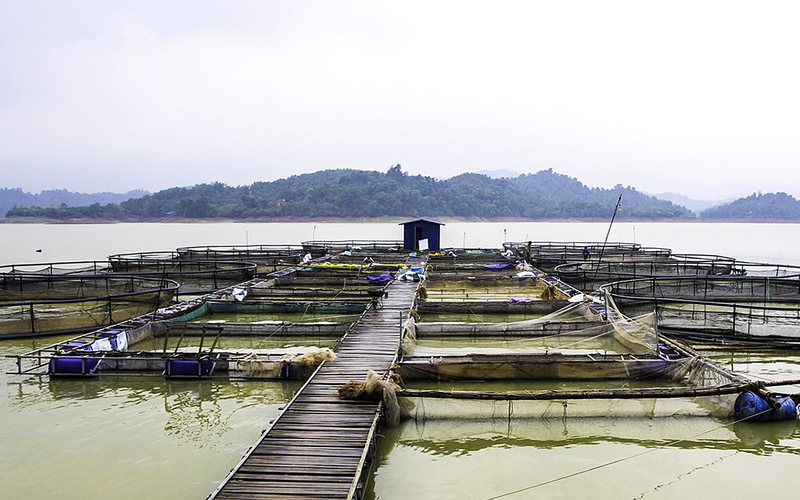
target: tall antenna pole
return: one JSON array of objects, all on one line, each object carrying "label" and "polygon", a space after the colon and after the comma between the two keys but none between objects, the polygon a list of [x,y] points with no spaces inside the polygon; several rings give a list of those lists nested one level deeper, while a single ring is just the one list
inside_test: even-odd
[{"label": "tall antenna pole", "polygon": [[599,266],[602,260],[604,252],[610,233],[612,227],[617,213],[620,209],[621,205],[622,194],[620,194],[613,213],[608,229],[603,245],[601,248],[600,255],[597,263],[595,267],[595,272],[593,280],[596,284],[597,275],[599,270]]}]

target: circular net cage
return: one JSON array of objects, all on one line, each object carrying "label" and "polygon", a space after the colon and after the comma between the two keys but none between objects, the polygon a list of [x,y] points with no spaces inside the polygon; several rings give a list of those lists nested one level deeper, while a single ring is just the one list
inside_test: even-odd
[{"label": "circular net cage", "polygon": [[676,254],[665,260],[589,261],[573,262],[556,266],[555,271],[561,280],[587,291],[593,290],[603,284],[615,281],[662,276],[739,276],[762,277],[793,277],[800,276],[800,267],[796,266],[738,261],[729,257],[709,255]]},{"label": "circular net cage", "polygon": [[613,242],[535,242],[507,242],[503,244],[504,250],[509,250],[517,257],[528,261],[534,266],[542,270],[551,271],[558,265],[579,261],[608,260],[622,261],[629,260],[661,260],[669,258],[672,254],[672,250],[665,248],[647,248],[635,243]]},{"label": "circular net cage", "polygon": [[576,261],[558,265],[554,270],[562,281],[566,282],[583,290],[594,290],[600,285],[614,281],[646,277],[665,276],[728,275],[739,275],[747,273],[741,266],[737,266],[734,259],[722,256],[704,255],[676,254],[664,259],[650,260],[639,259],[619,260],[594,260]]},{"label": "circular net cage", "polygon": [[314,256],[349,251],[380,252],[404,252],[403,245],[403,241],[395,240],[312,240],[302,242],[303,248]]},{"label": "circular net cage", "polygon": [[[261,275],[294,266],[302,261],[307,252],[302,246],[282,245],[233,245],[229,246],[203,246],[181,247],[176,250],[180,260],[232,261],[251,262],[257,264],[257,273]],[[312,254],[312,258],[323,254]]]},{"label": "circular net cage", "polygon": [[626,314],[655,313],[659,328],[676,331],[722,334],[752,338],[800,339],[798,328],[800,324],[800,279],[750,276],[688,276],[684,277],[656,277],[614,282],[601,287]]},{"label": "circular net cage", "polygon": [[175,280],[145,278],[129,276],[93,275],[24,275],[4,274],[0,279],[0,337],[18,337],[49,334],[83,332],[106,326],[149,313],[166,306],[171,302],[180,285]]},{"label": "circular net cage", "polygon": [[27,274],[44,275],[61,275],[78,274],[82,275],[101,274],[111,272],[111,264],[107,261],[65,261],[65,262],[14,264],[0,266],[0,274],[5,275]]},{"label": "circular net cage", "polygon": [[181,284],[180,293],[185,294],[208,293],[253,279],[257,272],[257,263],[237,260],[215,260],[183,259],[179,253],[158,252],[154,253],[120,254],[109,257],[110,268],[114,273],[127,274],[145,277],[169,279],[176,281]]}]

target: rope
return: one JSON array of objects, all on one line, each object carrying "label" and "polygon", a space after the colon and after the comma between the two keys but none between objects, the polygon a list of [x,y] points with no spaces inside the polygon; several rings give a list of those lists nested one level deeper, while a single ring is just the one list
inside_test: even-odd
[{"label": "rope", "polygon": [[759,413],[709,430],[704,431],[689,437],[673,441],[651,449],[625,457],[611,461],[579,471],[545,481],[529,486],[483,499],[486,500],[495,500],[508,497],[540,487],[604,468],[654,452],[665,448],[674,446],[682,442],[690,440],[718,430],[724,428],[729,427],[741,422],[748,420],[772,410],[770,408]]}]

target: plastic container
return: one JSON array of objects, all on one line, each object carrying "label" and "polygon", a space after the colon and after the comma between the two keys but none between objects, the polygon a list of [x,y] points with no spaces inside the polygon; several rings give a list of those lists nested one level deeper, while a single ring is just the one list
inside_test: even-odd
[{"label": "plastic container", "polygon": [[165,377],[209,377],[213,371],[215,362],[209,359],[195,360],[167,359],[165,362]]},{"label": "plastic container", "polygon": [[98,370],[99,359],[83,357],[84,356],[61,356],[51,358],[48,364],[48,374],[52,376],[66,375],[67,376],[74,376],[78,375],[83,376],[96,374]]},{"label": "plastic container", "polygon": [[746,391],[738,396],[734,404],[734,418],[737,420],[745,420],[748,422],[763,422],[789,420],[797,419],[797,409],[793,400],[789,397],[776,397],[776,401],[780,403],[780,407],[773,409],[769,405],[762,397],[750,391]]}]

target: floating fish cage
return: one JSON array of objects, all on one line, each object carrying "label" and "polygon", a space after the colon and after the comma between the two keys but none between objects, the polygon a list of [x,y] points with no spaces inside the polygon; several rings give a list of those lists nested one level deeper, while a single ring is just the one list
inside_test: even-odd
[{"label": "floating fish cage", "polygon": [[[669,248],[646,247],[633,243],[619,243],[581,242],[571,243],[549,242],[532,242],[529,248],[531,264],[538,268],[550,272],[558,265],[585,260],[643,260],[663,260],[668,258],[673,254]],[[505,251],[509,251],[517,258],[524,258],[526,252],[527,242],[507,242],[503,244]]]},{"label": "floating fish cage", "polygon": [[[614,307],[601,307],[595,302],[580,302],[540,319],[522,322],[493,324],[421,323],[410,320],[404,325],[403,355],[396,369],[405,385],[397,391],[401,409],[406,415],[418,420],[445,419],[513,419],[617,416],[629,417],[704,416],[779,419],[794,418],[794,414],[781,406],[794,408],[794,402],[765,390],[762,386],[698,356],[678,342],[659,336],[653,314],[630,319]],[[501,348],[487,349],[487,342],[478,342],[478,347],[427,349],[419,356],[415,351],[427,338],[459,335],[495,341]],[[521,341],[529,343],[534,336],[542,339],[544,345],[523,351],[511,346]],[[747,408],[735,401],[747,392],[754,394]],[[562,327],[571,321],[576,321],[572,327]]]},{"label": "floating fish cage", "polygon": [[659,327],[677,333],[712,336],[724,335],[742,339],[770,338],[795,341],[800,339],[800,280],[793,278],[777,278],[744,276],[716,277],[660,277],[618,281],[601,287],[625,313],[636,314],[645,311],[655,312]]},{"label": "floating fish cage", "polygon": [[591,291],[601,284],[624,279],[634,279],[642,277],[689,275],[741,275],[746,273],[744,268],[736,266],[734,259],[723,256],[676,254],[667,259],[659,260],[625,260],[621,261],[611,260],[591,260],[562,264],[555,267],[554,271],[560,279],[583,290]]},{"label": "floating fish cage", "polygon": [[257,271],[259,275],[264,275],[296,265],[302,262],[307,253],[311,253],[311,257],[321,257],[325,253],[315,252],[309,252],[300,246],[284,245],[232,245],[230,246],[204,246],[180,247],[176,251],[182,260],[190,260],[234,261],[251,262],[257,264]]},{"label": "floating fish cage", "polygon": [[452,265],[456,268],[467,266],[479,267],[494,263],[505,263],[509,262],[509,257],[502,254],[498,249],[488,249],[479,248],[475,249],[450,249],[429,254],[427,263],[430,269],[449,270],[448,266]]},{"label": "floating fish cage", "polygon": [[290,313],[312,316],[359,315],[365,311],[369,304],[364,301],[353,302],[347,301],[293,301],[289,300],[279,301],[268,301],[248,300],[241,302],[218,300],[207,300],[201,308],[192,311],[186,315],[174,318],[175,321],[186,321],[195,319],[209,313],[216,314],[244,314],[249,315],[279,313],[281,314]]},{"label": "floating fish cage", "polygon": [[781,265],[740,261],[723,256],[676,255],[667,260],[649,261],[642,260],[616,261],[592,261],[574,262],[556,266],[555,271],[559,278],[583,290],[593,290],[600,285],[614,281],[661,276],[718,276],[785,277],[800,276],[800,266]]},{"label": "floating fish cage", "polygon": [[78,274],[83,275],[100,274],[104,274],[112,271],[109,261],[65,261],[65,262],[14,264],[0,266],[0,275],[30,274],[39,275],[59,275]]},{"label": "floating fish cage", "polygon": [[[627,352],[607,353],[599,352],[575,354],[561,351],[530,353],[482,353],[430,356],[404,356],[397,369],[405,385],[396,392],[408,416],[418,420],[457,419],[509,419],[595,417],[649,417],[702,416],[733,417],[737,395],[756,389],[757,385],[685,350],[676,344],[662,341],[656,349],[638,353]],[[574,340],[582,335],[574,330],[567,335]],[[615,336],[616,328],[606,329],[605,335]],[[618,343],[619,351],[625,351],[624,343]],[[589,329],[586,333],[596,335],[597,329]],[[762,400],[771,396],[759,395]]]},{"label": "floating fish cage", "polygon": [[316,255],[334,254],[346,251],[365,252],[403,252],[404,242],[399,240],[312,240],[302,242],[302,246],[304,250]]},{"label": "floating fish cage", "polygon": [[[210,313],[210,306],[204,304],[184,315],[165,320],[142,317],[53,344],[15,357],[19,374],[45,373],[53,377],[88,377],[123,373],[139,376],[164,376],[170,378],[210,378],[216,373],[225,378],[304,379],[323,361],[333,358],[330,347],[335,347],[360,316],[339,317],[336,321],[297,323],[281,321],[266,321],[251,323],[193,322]],[[169,316],[161,310],[159,317]]]},{"label": "floating fish cage", "polygon": [[[426,271],[426,279],[418,289],[414,310],[416,314],[437,314],[462,312],[473,314],[526,314],[537,313],[546,314],[557,310],[567,305],[570,298],[581,292],[551,277],[546,278],[540,271],[538,277],[532,272],[527,272],[521,277],[511,263],[492,263],[483,265],[470,262],[462,265],[457,258],[456,262],[447,262],[442,266],[435,264],[428,267]],[[461,269],[456,273],[452,269]]]},{"label": "floating fish cage", "polygon": [[204,261],[196,260],[188,261],[180,260],[175,252],[147,252],[149,253],[123,254],[111,256],[108,261],[81,261],[29,264],[16,264],[0,267],[0,276],[10,275],[12,278],[21,274],[34,275],[116,275],[134,276],[145,278],[174,280],[180,284],[179,293],[196,295],[208,293],[252,279],[255,275],[257,264],[237,261]]},{"label": "floating fish cage", "polygon": [[323,264],[299,267],[295,274],[299,278],[311,278],[368,279],[368,276],[373,276],[388,273],[394,273],[403,266],[399,264],[387,264],[375,266],[371,266],[351,264],[340,264],[330,263],[328,266]]},{"label": "floating fish cage", "polygon": [[95,275],[6,275],[0,279],[0,338],[7,338],[87,331],[136,317],[156,310],[170,304],[180,284],[172,280],[154,279],[127,276]]},{"label": "floating fish cage", "polygon": [[257,264],[252,262],[215,260],[183,259],[177,252],[149,252],[151,253],[119,254],[108,257],[113,272],[146,277],[160,277],[177,281],[181,284],[180,293],[185,294],[199,294],[208,293],[253,279],[257,271]]},{"label": "floating fish cage", "polygon": [[[563,301],[551,301],[554,311],[539,318],[521,321],[481,322],[425,322],[418,319],[436,297],[437,278],[441,279],[439,294],[453,311],[471,312],[479,303],[463,300],[484,294],[485,305],[496,307],[492,300],[502,296],[512,297],[517,291],[506,278],[483,283],[466,277],[466,284],[440,276],[431,266],[422,292],[415,302],[414,314],[404,325],[403,355],[396,369],[405,386],[397,390],[402,412],[414,419],[512,419],[617,416],[672,417],[678,415],[729,417],[734,416],[737,396],[753,391],[755,399],[769,405],[776,402],[773,394],[749,380],[698,356],[683,345],[659,334],[654,313],[626,316],[613,301],[585,296],[567,284],[548,276],[530,279],[530,283],[555,290]],[[788,418],[776,407],[768,412],[770,419]],[[480,266],[471,265],[465,270],[478,274],[485,272]],[[745,289],[742,281],[739,286],[733,293],[740,295]],[[755,284],[750,284],[748,291],[758,296]],[[530,304],[547,303],[531,296]],[[782,405],[787,398],[780,395],[777,401]],[[744,418],[759,414],[756,409]]]}]

